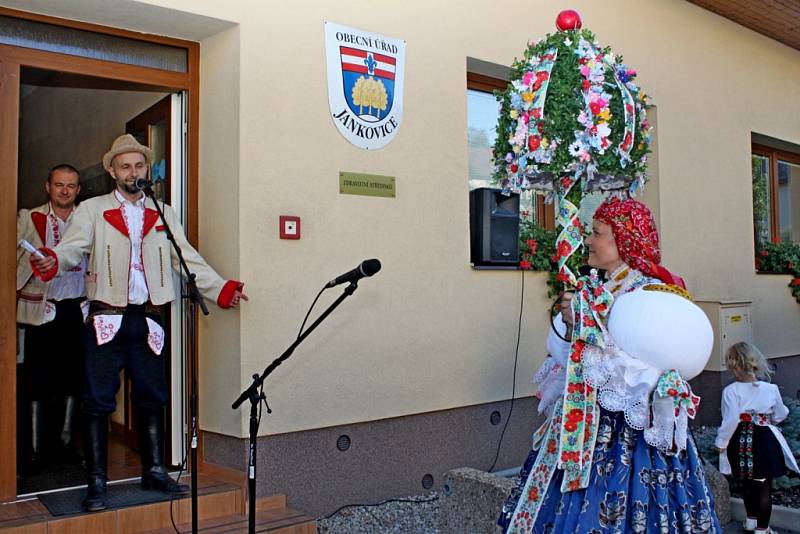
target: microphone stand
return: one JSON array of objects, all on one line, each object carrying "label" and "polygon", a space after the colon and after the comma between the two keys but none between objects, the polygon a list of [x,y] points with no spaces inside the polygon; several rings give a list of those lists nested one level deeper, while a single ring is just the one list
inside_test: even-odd
[{"label": "microphone stand", "polygon": [[199,306],[203,314],[207,316],[209,311],[197,287],[195,273],[191,272],[183,257],[182,252],[175,239],[172,230],[165,219],[163,211],[156,197],[151,184],[146,184],[142,189],[146,196],[151,198],[164,226],[166,235],[177,255],[182,271],[186,276],[186,294],[182,294],[182,298],[189,299],[189,311],[187,325],[189,344],[188,356],[190,364],[190,401],[191,441],[191,499],[192,533],[196,534],[198,530],[198,492],[197,453],[198,441],[197,428],[198,406],[198,384],[196,358],[197,354],[196,340],[195,336],[197,308]]},{"label": "microphone stand", "polygon": [[[353,281],[348,285],[340,296],[286,349],[282,355],[271,362],[261,375],[253,374],[253,384],[244,390],[232,405],[232,409],[236,409],[246,400],[250,400],[251,406],[250,411],[248,469],[248,533],[255,534],[256,496],[256,463],[257,441],[259,422],[258,407],[263,398],[266,403],[266,398],[263,392],[263,382],[282,362],[289,358],[298,345],[346,298],[354,293],[357,288],[357,282]],[[268,414],[272,412],[267,405]]]}]

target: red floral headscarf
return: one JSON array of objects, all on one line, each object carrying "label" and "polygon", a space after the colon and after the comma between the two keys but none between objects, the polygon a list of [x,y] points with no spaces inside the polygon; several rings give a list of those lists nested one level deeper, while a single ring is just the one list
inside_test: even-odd
[{"label": "red floral headscarf", "polygon": [[641,202],[630,198],[624,199],[614,197],[606,200],[599,206],[594,215],[595,219],[611,226],[613,235],[620,257],[625,263],[647,275],[659,279],[665,283],[679,286],[685,289],[685,284],[681,277],[675,275],[660,265],[661,257],[658,232],[651,212],[647,206]]}]

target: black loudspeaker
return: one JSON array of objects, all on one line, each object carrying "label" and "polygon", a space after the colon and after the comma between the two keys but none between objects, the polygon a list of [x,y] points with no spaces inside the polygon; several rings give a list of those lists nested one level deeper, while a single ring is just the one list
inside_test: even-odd
[{"label": "black loudspeaker", "polygon": [[470,191],[470,224],[471,246],[471,262],[476,266],[519,266],[519,204],[520,200],[518,194],[504,195],[500,189],[484,188],[479,188]]}]

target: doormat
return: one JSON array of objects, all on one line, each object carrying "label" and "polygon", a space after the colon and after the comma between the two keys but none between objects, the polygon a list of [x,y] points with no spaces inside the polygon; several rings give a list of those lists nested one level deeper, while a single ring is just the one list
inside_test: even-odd
[{"label": "doormat", "polygon": [[[154,490],[148,490],[142,489],[139,481],[129,483],[108,485],[108,493],[107,504],[109,509],[121,508],[170,500],[170,494]],[[78,488],[78,489],[40,495],[37,497],[53,516],[59,516],[85,513],[82,503],[86,495],[86,488]],[[176,500],[186,495],[175,495]]]},{"label": "doormat", "polygon": [[36,473],[23,473],[18,481],[17,492],[18,495],[34,494],[40,492],[61,488],[78,486],[86,483],[86,473],[84,468],[79,465],[60,465],[55,467],[46,469]]}]

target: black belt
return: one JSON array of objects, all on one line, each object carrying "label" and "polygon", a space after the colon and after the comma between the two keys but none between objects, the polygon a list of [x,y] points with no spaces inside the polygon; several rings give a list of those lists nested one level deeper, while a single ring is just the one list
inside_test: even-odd
[{"label": "black belt", "polygon": [[139,305],[130,304],[124,307],[113,306],[100,301],[90,301],[89,316],[91,317],[97,315],[123,315],[128,311],[142,310],[145,315],[160,316],[163,306],[153,304],[149,302]]},{"label": "black belt", "polygon": [[86,297],[79,297],[75,298],[63,299],[59,300],[47,299],[47,301],[53,304],[63,304],[80,303],[87,299],[84,298]]}]

